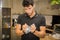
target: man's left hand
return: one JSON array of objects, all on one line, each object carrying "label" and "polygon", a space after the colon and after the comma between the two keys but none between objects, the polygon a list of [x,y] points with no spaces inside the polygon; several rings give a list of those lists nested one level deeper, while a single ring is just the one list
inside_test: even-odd
[{"label": "man's left hand", "polygon": [[31,27],[31,31],[30,29],[31,33],[34,33],[36,29],[35,24],[32,24]]}]

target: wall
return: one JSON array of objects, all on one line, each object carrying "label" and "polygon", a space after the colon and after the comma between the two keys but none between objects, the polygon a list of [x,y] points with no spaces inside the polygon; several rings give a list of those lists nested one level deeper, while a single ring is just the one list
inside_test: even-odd
[{"label": "wall", "polygon": [[[36,4],[36,8],[35,8],[39,14],[40,13],[46,15],[60,15],[60,8],[59,11],[57,9],[53,9],[52,11],[51,6],[51,4],[50,6],[49,0],[34,0],[35,4]],[[20,14],[24,12],[23,9],[22,4],[22,0],[3,0],[3,7],[10,7],[11,9],[11,13],[14,14]]]}]

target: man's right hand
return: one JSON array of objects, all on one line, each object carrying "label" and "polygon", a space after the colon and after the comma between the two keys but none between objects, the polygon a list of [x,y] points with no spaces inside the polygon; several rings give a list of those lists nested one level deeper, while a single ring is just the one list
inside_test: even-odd
[{"label": "man's right hand", "polygon": [[26,30],[28,27],[29,26],[25,23],[22,27],[22,29],[25,33],[26,31]]},{"label": "man's right hand", "polygon": [[24,34],[22,30],[21,29],[21,25],[19,24],[18,23],[15,27],[15,31],[17,36],[22,36]]}]

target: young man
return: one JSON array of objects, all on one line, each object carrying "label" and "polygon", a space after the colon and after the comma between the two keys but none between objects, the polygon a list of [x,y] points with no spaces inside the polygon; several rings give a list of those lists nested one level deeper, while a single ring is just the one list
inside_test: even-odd
[{"label": "young man", "polygon": [[[32,0],[23,0],[22,4],[24,8],[25,12],[25,13],[19,16],[18,19],[16,27],[16,34],[19,36],[21,36],[21,40],[40,40],[40,37],[44,37],[46,33],[45,30],[46,32],[46,26],[45,28],[46,23],[45,25],[45,20],[44,16],[37,14],[34,9],[35,8],[34,1]],[[30,32],[26,34],[26,30],[29,26],[30,28]]]}]

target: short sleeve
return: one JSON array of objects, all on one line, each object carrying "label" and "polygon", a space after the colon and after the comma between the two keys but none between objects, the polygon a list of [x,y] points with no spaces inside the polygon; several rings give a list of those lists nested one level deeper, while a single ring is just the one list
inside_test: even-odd
[{"label": "short sleeve", "polygon": [[17,24],[21,24],[21,17],[19,16],[18,15]]},{"label": "short sleeve", "polygon": [[41,25],[39,26],[46,26],[46,21],[44,15],[41,19]]}]

